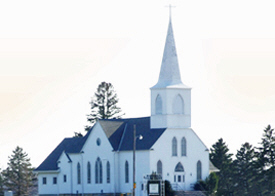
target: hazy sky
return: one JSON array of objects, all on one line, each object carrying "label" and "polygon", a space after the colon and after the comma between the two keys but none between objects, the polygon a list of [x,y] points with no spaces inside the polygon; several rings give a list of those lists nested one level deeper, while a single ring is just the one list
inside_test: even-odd
[{"label": "hazy sky", "polygon": [[79,1],[9,1],[0,1],[0,168],[5,168],[8,157],[18,144],[28,153],[33,166],[38,166],[65,137],[71,137],[75,131],[84,131],[86,116],[89,112],[89,102],[100,82],[104,81],[113,83],[119,98],[119,104],[128,117],[150,116],[150,88],[157,83],[168,24],[169,13],[166,6],[170,4],[176,6],[172,11],[172,20],[182,79],[183,83],[192,87],[192,127],[209,149],[220,137],[224,139],[233,154],[245,141],[255,145],[259,142],[264,128],[269,124],[275,127],[275,30],[274,21],[275,15],[273,1],[250,1],[175,0],[146,0],[132,1],[127,0]]}]

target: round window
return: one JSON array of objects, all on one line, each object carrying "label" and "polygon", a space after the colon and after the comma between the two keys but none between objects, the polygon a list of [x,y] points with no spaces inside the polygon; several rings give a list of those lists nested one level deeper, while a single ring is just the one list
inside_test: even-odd
[{"label": "round window", "polygon": [[98,146],[100,146],[101,142],[100,138],[97,138],[96,142]]}]

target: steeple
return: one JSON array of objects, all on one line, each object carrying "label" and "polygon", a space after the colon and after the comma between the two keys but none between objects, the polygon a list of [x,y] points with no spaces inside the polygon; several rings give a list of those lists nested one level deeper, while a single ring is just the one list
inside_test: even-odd
[{"label": "steeple", "polygon": [[162,61],[161,68],[159,76],[158,83],[154,86],[151,88],[165,88],[170,86],[187,87],[182,83],[181,79],[178,61],[177,54],[174,37],[171,18],[171,13],[170,13],[168,29],[166,38],[165,47],[164,49]]},{"label": "steeple", "polygon": [[182,83],[180,73],[177,55],[172,25],[171,18],[171,9],[168,29],[166,39],[165,46],[163,54],[161,67],[158,81],[156,85],[151,88],[151,128],[187,128],[191,127],[191,89]]}]

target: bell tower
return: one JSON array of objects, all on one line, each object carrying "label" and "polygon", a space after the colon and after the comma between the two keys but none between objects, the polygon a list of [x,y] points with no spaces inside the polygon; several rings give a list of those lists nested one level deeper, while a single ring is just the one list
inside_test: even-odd
[{"label": "bell tower", "polygon": [[157,84],[151,88],[151,128],[186,128],[191,127],[191,88],[186,86],[182,83],[181,78],[178,61],[175,43],[172,26],[171,15],[170,15],[168,28],[162,61],[159,77]]}]

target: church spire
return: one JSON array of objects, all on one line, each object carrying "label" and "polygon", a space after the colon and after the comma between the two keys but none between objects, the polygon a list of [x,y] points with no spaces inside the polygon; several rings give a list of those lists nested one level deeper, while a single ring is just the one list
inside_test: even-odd
[{"label": "church spire", "polygon": [[179,68],[177,55],[174,37],[173,32],[171,17],[171,5],[170,8],[169,6],[170,10],[169,24],[166,38],[165,47],[164,49],[162,61],[160,73],[158,83],[152,88],[164,88],[170,86],[178,85],[182,86],[183,84],[181,80],[180,72]]},{"label": "church spire", "polygon": [[182,83],[180,73],[173,31],[171,19],[171,14],[170,12],[169,24],[166,39],[161,67],[158,81],[156,85],[151,88],[151,128],[187,128],[191,127],[191,88],[186,86]]}]

